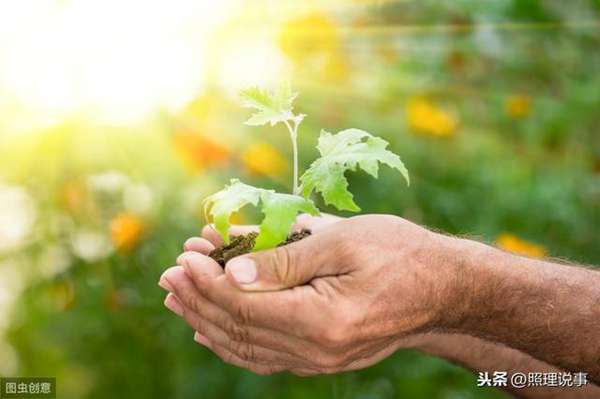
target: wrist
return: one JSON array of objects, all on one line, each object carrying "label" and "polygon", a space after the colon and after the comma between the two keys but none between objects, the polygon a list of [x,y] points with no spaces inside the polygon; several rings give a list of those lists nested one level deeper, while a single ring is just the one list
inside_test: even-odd
[{"label": "wrist", "polygon": [[438,311],[438,317],[433,331],[452,332],[463,332],[474,312],[478,312],[486,300],[484,292],[487,264],[501,252],[494,248],[478,242],[461,238],[437,234],[438,258],[437,267],[441,274],[442,286],[442,299]]},{"label": "wrist", "polygon": [[[473,288],[476,279],[472,260],[477,249],[473,244],[480,244],[475,242],[441,234],[422,228],[423,236],[413,234],[412,241],[421,243],[413,253],[416,263],[423,273],[422,290],[423,300],[424,322],[417,332],[423,333],[423,342],[429,342],[430,334],[450,332],[459,328],[463,320],[469,313],[471,307]],[[400,252],[400,258],[407,256]]]},{"label": "wrist", "polygon": [[[532,288],[525,270],[532,264],[529,260],[515,256],[488,245],[473,240],[451,237],[445,237],[450,241],[446,246],[452,260],[449,267],[451,274],[448,284],[449,299],[447,304],[453,308],[444,312],[439,324],[443,330],[478,336],[485,335],[490,323],[501,317],[502,313],[511,312],[511,306],[518,306]],[[510,296],[511,300],[507,301]]]}]

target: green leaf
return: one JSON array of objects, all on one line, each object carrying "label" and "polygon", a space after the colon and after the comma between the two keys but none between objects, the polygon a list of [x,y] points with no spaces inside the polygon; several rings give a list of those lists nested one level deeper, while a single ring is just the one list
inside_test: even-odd
[{"label": "green leaf", "polygon": [[360,209],[353,200],[353,196],[348,190],[348,182],[345,176],[346,170],[355,170],[359,168],[376,178],[378,177],[379,162],[385,164],[400,171],[408,184],[410,183],[407,169],[397,155],[386,149],[389,143],[384,140],[359,129],[346,129],[334,135],[322,130],[319,139],[317,147],[321,155],[300,178],[302,184],[304,197],[308,197],[314,190],[322,194],[326,204],[331,204],[340,210],[359,211]]},{"label": "green leaf", "polygon": [[298,213],[303,212],[318,216],[319,212],[313,202],[297,195],[275,193],[266,190],[261,197],[262,203],[262,211],[265,216],[260,226],[260,233],[256,240],[254,250],[261,250],[271,248],[284,241],[288,236]]},{"label": "green leaf", "polygon": [[204,203],[205,209],[205,213],[210,215],[217,231],[219,232],[225,243],[229,243],[229,236],[228,232],[230,225],[229,221],[232,214],[236,212],[247,204],[257,205],[263,190],[245,184],[236,179],[231,179],[230,184],[220,191],[207,198]]},{"label": "green leaf", "polygon": [[257,87],[252,87],[241,91],[240,95],[243,101],[243,106],[257,110],[245,123],[254,126],[270,123],[272,126],[279,122],[291,120],[296,117],[293,113],[293,102],[298,94],[292,92],[289,84],[285,84],[280,86],[277,90],[271,91]]},{"label": "green leaf", "polygon": [[260,231],[255,246],[256,250],[271,248],[275,246],[286,239],[298,213],[303,211],[317,216],[319,212],[311,200],[295,195],[276,193],[275,191],[258,188],[245,184],[236,179],[232,179],[229,185],[222,190],[205,199],[205,213],[211,217],[216,229],[223,239],[225,243],[229,243],[229,237],[228,232],[230,225],[229,221],[232,214],[248,204],[256,206],[260,204],[264,217],[260,225]]}]

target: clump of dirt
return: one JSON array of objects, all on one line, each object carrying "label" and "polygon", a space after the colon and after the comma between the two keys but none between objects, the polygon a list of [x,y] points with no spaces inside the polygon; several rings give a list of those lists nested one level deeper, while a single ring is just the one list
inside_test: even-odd
[{"label": "clump of dirt", "polygon": [[281,246],[289,244],[298,241],[311,235],[311,231],[306,229],[302,229],[302,230],[298,232],[294,232],[288,236],[288,238],[283,242],[277,245]]},{"label": "clump of dirt", "polygon": [[[237,256],[249,253],[252,249],[259,233],[253,232],[246,235],[235,236],[231,237],[229,244],[218,247],[209,253],[209,256],[223,267],[231,259]],[[310,230],[304,229],[300,231],[290,234],[286,240],[277,246],[281,246],[289,244],[300,240],[311,235]]]},{"label": "clump of dirt", "polygon": [[209,253],[209,256],[223,267],[231,259],[237,256],[250,252],[254,245],[258,233],[253,232],[246,235],[243,235],[230,237],[230,243],[216,248]]}]

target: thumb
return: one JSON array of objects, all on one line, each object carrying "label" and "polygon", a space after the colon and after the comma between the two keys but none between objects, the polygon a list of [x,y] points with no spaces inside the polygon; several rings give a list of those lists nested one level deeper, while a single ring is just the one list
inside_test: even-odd
[{"label": "thumb", "polygon": [[311,236],[294,243],[268,250],[247,254],[232,259],[225,265],[225,271],[228,278],[233,284],[246,291],[272,291],[295,287],[307,283],[316,277],[340,274],[336,270],[339,266],[336,260],[331,257],[331,250],[321,250],[321,239]]}]

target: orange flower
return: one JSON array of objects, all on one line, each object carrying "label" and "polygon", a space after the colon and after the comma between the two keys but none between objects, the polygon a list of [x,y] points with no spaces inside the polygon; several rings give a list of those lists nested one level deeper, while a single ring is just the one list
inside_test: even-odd
[{"label": "orange flower", "polygon": [[497,237],[496,243],[499,248],[522,255],[534,258],[544,258],[547,254],[547,250],[543,246],[539,245],[523,240],[516,236],[512,234],[508,233],[503,233]]},{"label": "orange flower", "polygon": [[250,145],[244,152],[242,156],[242,160],[245,167],[250,173],[262,175],[272,176],[280,174],[286,167],[286,161],[285,159],[276,148],[267,143],[256,143]]},{"label": "orange flower", "polygon": [[229,159],[230,153],[229,149],[223,145],[194,131],[188,130],[176,131],[174,138],[174,145],[176,150],[180,155],[183,161],[190,170],[199,171],[205,168],[223,163]]},{"label": "orange flower", "polygon": [[529,115],[531,111],[531,97],[524,95],[514,95],[508,97],[505,102],[505,111],[507,115],[513,118],[523,118]]},{"label": "orange flower", "polygon": [[307,56],[326,53],[337,50],[338,42],[338,37],[337,26],[328,18],[323,14],[318,12],[314,12],[288,21],[283,27],[279,35],[278,40],[279,45],[283,52],[291,58],[298,61]]},{"label": "orange flower", "polygon": [[407,108],[406,107],[408,125],[413,129],[418,132],[435,136],[449,136],[454,134],[458,125],[458,121],[455,117],[427,99],[421,98],[414,98],[408,101]]},{"label": "orange flower", "polygon": [[136,215],[129,213],[121,213],[112,220],[110,225],[112,242],[116,249],[122,252],[128,252],[137,246],[141,238],[144,228],[142,220]]}]

